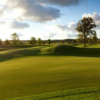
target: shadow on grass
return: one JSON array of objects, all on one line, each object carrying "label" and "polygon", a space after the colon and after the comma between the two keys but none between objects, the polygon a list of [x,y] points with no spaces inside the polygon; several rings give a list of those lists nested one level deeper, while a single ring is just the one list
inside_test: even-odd
[{"label": "shadow on grass", "polygon": [[89,57],[100,57],[100,48],[82,48],[70,46],[65,45],[61,45],[63,46],[58,46],[60,47],[56,48],[56,51],[60,52],[59,53],[59,55],[62,55],[65,56],[63,55],[68,56],[76,56]]},{"label": "shadow on grass", "polygon": [[1,53],[0,56],[0,62],[12,59],[18,57],[32,56],[36,56],[37,55],[41,52],[40,49],[24,49],[20,50],[9,50],[9,51],[5,53]]},{"label": "shadow on grass", "polygon": [[45,56],[43,55],[48,56],[57,56],[57,54],[60,56],[72,56],[87,57],[100,57],[100,48],[80,48],[72,46],[64,45],[59,46],[59,47],[51,45],[44,45],[40,46],[36,46],[27,48],[25,48],[17,49],[19,48],[12,50],[11,49],[6,52],[5,51],[0,53],[0,62],[12,59],[18,57],[33,56]]}]

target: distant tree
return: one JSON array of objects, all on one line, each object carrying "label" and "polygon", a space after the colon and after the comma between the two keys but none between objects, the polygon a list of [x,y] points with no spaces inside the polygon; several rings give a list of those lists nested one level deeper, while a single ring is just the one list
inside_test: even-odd
[{"label": "distant tree", "polygon": [[22,41],[18,41],[18,43],[19,45],[23,45],[24,43]]},{"label": "distant tree", "polygon": [[76,40],[73,40],[73,43],[76,43]]},{"label": "distant tree", "polygon": [[43,42],[41,43],[45,45],[45,41],[41,41]]},{"label": "distant tree", "polygon": [[100,43],[100,39],[97,39],[97,43]]},{"label": "distant tree", "polygon": [[42,42],[40,37],[39,39],[38,37],[37,44],[40,45],[41,45],[41,41]]},{"label": "distant tree", "polygon": [[96,27],[98,25],[96,25],[91,17],[85,17],[77,23],[77,27],[76,30],[80,33],[81,33],[84,40],[84,48],[85,46],[87,36],[94,35],[95,33],[94,29],[93,31],[92,29]]},{"label": "distant tree", "polygon": [[0,38],[0,46],[4,45],[3,44],[2,40]]},{"label": "distant tree", "polygon": [[51,41],[52,40],[48,39],[48,43],[50,46],[51,42]]},{"label": "distant tree", "polygon": [[64,44],[64,40],[62,40],[61,43]]},{"label": "distant tree", "polygon": [[93,40],[92,38],[93,42],[93,43],[97,43],[97,38],[96,31],[94,35],[93,36]]},{"label": "distant tree", "polygon": [[71,44],[71,41],[68,41],[68,44]]},{"label": "distant tree", "polygon": [[31,40],[29,42],[30,44],[35,45],[36,44],[36,40],[35,37],[31,37]]},{"label": "distant tree", "polygon": [[14,34],[11,34],[12,41],[15,46],[18,42],[19,40],[17,33],[12,33]]},{"label": "distant tree", "polygon": [[10,41],[6,39],[4,43],[6,44],[4,45],[9,45],[10,43]]}]

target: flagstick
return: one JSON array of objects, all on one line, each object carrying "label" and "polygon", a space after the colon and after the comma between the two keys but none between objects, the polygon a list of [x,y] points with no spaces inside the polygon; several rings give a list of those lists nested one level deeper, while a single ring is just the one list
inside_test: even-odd
[{"label": "flagstick", "polygon": [[58,59],[58,50],[59,44],[58,42],[57,51],[57,61]]}]

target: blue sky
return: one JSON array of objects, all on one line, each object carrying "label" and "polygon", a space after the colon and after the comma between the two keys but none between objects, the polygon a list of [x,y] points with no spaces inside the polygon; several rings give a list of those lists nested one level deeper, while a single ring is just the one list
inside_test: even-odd
[{"label": "blue sky", "polygon": [[86,17],[89,16],[93,18],[95,22],[98,26],[96,29],[98,38],[100,38],[100,9],[100,0],[0,0],[0,38],[3,40],[7,39],[11,39],[11,34],[12,34],[16,32],[21,40],[28,40],[32,37],[44,39],[59,39],[76,38],[76,37],[78,34],[75,30],[78,21],[82,19],[82,17]]}]

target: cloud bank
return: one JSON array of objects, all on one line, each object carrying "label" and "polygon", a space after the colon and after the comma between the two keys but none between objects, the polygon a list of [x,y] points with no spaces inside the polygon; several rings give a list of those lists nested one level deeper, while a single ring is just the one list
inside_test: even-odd
[{"label": "cloud bank", "polygon": [[75,6],[81,3],[83,1],[81,0],[36,0],[39,2],[43,4],[58,5],[61,6],[69,6],[67,7],[71,6]]},{"label": "cloud bank", "polygon": [[[35,0],[6,0],[5,4],[4,5],[5,10],[11,12],[9,13],[13,15],[13,16],[12,18],[16,20],[29,20],[39,22],[46,22],[54,20],[61,17],[60,10],[52,7],[40,5],[38,2],[37,4]],[[2,14],[3,12],[4,11],[0,11]]]}]

